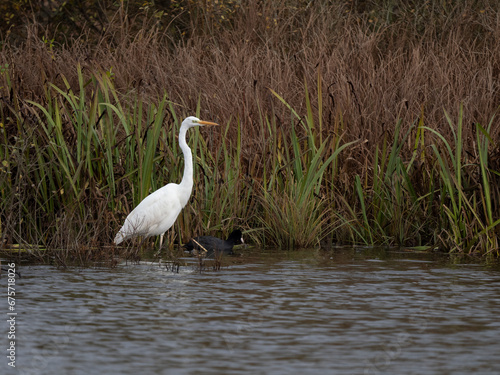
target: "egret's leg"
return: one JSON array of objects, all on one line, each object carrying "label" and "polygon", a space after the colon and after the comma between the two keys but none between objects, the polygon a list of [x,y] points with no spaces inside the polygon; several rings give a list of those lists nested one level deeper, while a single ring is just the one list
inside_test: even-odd
[{"label": "egret's leg", "polygon": [[163,241],[164,234],[163,232],[160,236],[160,244],[158,252],[160,258],[159,263],[160,268],[161,266],[161,253]]}]

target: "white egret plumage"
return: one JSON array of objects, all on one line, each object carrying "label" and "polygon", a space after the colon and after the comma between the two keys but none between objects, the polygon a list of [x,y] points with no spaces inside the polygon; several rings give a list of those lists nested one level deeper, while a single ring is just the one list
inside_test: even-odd
[{"label": "white egret plumage", "polygon": [[191,150],[187,144],[186,139],[187,130],[192,127],[199,126],[206,126],[219,125],[213,122],[203,121],[195,117],[191,116],[185,119],[182,123],[179,134],[179,144],[184,156],[184,172],[182,180],[180,184],[170,183],[152,193],[143,199],[127,217],[123,225],[115,237],[114,243],[118,245],[123,241],[138,236],[148,237],[160,235],[160,249],[161,249],[165,232],[173,225],[182,209],[187,203],[191,195],[193,184],[193,160]]}]

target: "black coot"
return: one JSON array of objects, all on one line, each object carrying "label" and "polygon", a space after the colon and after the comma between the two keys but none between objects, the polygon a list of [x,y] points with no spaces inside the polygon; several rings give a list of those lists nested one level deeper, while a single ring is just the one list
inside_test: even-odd
[{"label": "black coot", "polygon": [[183,246],[186,250],[190,251],[194,250],[201,251],[202,256],[205,249],[207,252],[206,257],[212,257],[216,252],[216,255],[223,254],[233,254],[233,246],[244,243],[242,236],[242,232],[239,230],[234,230],[229,236],[226,241],[212,236],[202,236],[196,237],[192,239],[187,243]]}]

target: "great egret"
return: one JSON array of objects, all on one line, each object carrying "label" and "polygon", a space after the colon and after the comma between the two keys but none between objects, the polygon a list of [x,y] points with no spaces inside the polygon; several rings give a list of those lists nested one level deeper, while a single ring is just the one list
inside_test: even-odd
[{"label": "great egret", "polygon": [[187,243],[183,247],[187,250],[191,251],[193,250],[202,251],[206,250],[207,252],[206,256],[209,257],[213,255],[214,253],[221,252],[225,254],[233,254],[232,250],[233,246],[244,243],[242,236],[242,232],[239,230],[234,230],[229,236],[226,241],[215,237],[209,236],[204,236],[196,237],[192,239]]},{"label": "great egret", "polygon": [[139,204],[126,218],[124,224],[115,237],[114,242],[117,245],[123,241],[138,236],[142,236],[147,237],[160,235],[160,250],[162,246],[164,233],[173,225],[182,209],[187,203],[191,194],[193,185],[193,160],[191,150],[186,142],[186,134],[188,129],[196,126],[219,125],[213,122],[203,121],[195,117],[191,116],[183,120],[179,133],[179,144],[184,156],[184,172],[182,180],[180,184],[170,183],[157,190],[146,197]]}]

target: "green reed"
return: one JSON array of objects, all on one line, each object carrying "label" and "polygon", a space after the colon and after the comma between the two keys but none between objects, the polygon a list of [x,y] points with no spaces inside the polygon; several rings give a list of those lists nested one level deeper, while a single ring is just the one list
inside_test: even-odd
[{"label": "green reed", "polygon": [[[445,112],[446,119],[453,136],[451,145],[437,130],[425,128],[435,134],[441,143],[442,147],[435,144],[431,146],[437,160],[440,179],[439,196],[443,227],[443,232],[440,236],[443,242],[450,250],[469,253],[476,252],[498,252],[499,248],[496,233],[500,220],[494,221],[494,215],[498,215],[498,209],[492,206],[492,198],[491,179],[493,175],[498,175],[498,171],[490,170],[488,166],[488,147],[491,140],[489,133],[493,121],[493,117],[486,130],[479,124],[475,124],[477,137],[476,150],[477,157],[464,165],[463,144],[462,132],[463,124],[463,106],[460,105],[457,123],[455,127],[449,115]],[[473,177],[476,172],[481,178]],[[464,173],[464,168],[468,168],[468,173]],[[497,190],[494,194],[498,194]]]},{"label": "green reed", "polygon": [[[354,243],[416,246],[438,244],[451,251],[489,253],[498,253],[498,242],[496,234],[499,226],[498,211],[492,201],[498,201],[498,189],[492,189],[491,179],[498,177],[498,171],[488,168],[489,146],[492,141],[490,134],[493,118],[486,129],[477,123],[477,160],[464,164],[462,129],[463,108],[461,106],[456,127],[446,111],[445,116],[454,137],[454,143],[450,144],[439,132],[424,126],[423,113],[417,125],[415,141],[409,142],[415,127],[410,126],[404,136],[400,137],[401,121],[396,126],[392,144],[389,148],[385,137],[381,148],[377,147],[373,165],[373,177],[356,175],[353,184],[352,197],[356,198],[350,204],[348,195],[339,196],[336,213],[340,221],[337,239]],[[424,146],[424,136],[426,129],[440,141],[430,145],[432,155],[426,153]],[[413,144],[413,156],[406,163],[400,154],[404,144]],[[464,175],[464,168],[468,168],[467,179]],[[477,175],[481,178],[470,177]]]},{"label": "green reed", "polygon": [[[337,160],[341,152],[356,142],[341,143],[341,137],[327,137],[323,140],[322,125],[321,79],[318,75],[318,100],[317,104],[318,112],[314,113],[306,83],[305,87],[306,115],[302,117],[278,94],[274,90],[270,90],[291,112],[290,129],[282,128],[278,132],[274,115],[271,120],[264,116],[265,124],[269,126],[271,138],[281,140],[273,145],[277,153],[268,150],[275,155],[269,171],[265,175],[260,197],[263,214],[257,218],[263,229],[267,241],[277,246],[290,248],[297,247],[311,247],[319,244],[321,240],[331,235],[334,225],[331,220],[332,211],[328,204],[324,186],[325,174]],[[291,134],[288,138],[287,131]]]},{"label": "green reed", "polygon": [[398,120],[391,145],[386,135],[383,140],[381,147],[376,147],[373,164],[372,175],[366,171],[363,177],[359,175],[354,176],[353,191],[354,202],[350,204],[345,196],[339,196],[344,213],[336,212],[343,226],[347,226],[349,235],[344,241],[359,242],[369,245],[380,244],[397,245],[419,242],[420,225],[415,222],[415,217],[418,215],[422,198],[417,196],[410,174],[414,168],[414,158],[408,163],[404,163],[401,154],[402,149],[408,140],[414,126],[410,126],[400,140],[401,124]]}]

